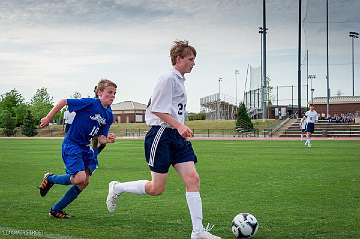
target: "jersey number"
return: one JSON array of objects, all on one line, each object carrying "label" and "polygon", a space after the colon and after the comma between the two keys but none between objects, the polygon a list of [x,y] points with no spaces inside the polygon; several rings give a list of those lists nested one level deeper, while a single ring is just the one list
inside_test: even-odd
[{"label": "jersey number", "polygon": [[98,127],[94,126],[89,135],[92,136],[94,136],[98,133],[99,129]]},{"label": "jersey number", "polygon": [[182,105],[184,104],[179,103],[178,106],[178,115],[183,115],[183,111],[185,110],[186,106],[186,104]]}]

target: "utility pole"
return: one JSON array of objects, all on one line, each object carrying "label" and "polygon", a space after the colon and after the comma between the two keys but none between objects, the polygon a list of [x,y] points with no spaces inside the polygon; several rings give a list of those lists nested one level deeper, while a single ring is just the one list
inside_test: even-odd
[{"label": "utility pole", "polygon": [[299,27],[298,34],[298,117],[301,117],[302,113],[301,110],[301,9],[302,3],[301,5],[301,0],[299,0],[299,12],[298,29]]},{"label": "utility pole", "polygon": [[267,119],[268,117],[267,100],[267,90],[268,86],[267,86],[266,67],[266,35],[267,31],[266,24],[266,5],[265,0],[263,0],[263,34],[262,32],[263,36],[263,86],[262,90],[263,100],[262,104],[263,112],[263,119]]},{"label": "utility pole", "polygon": [[328,44],[328,36],[329,38],[328,29],[328,0],[326,0],[326,49],[327,67],[327,73],[326,77],[327,81],[327,113],[327,117],[329,117],[329,107],[330,95],[329,78],[329,61]]},{"label": "utility pole", "polygon": [[308,71],[308,49],[306,52],[306,70],[307,74],[306,81],[306,102],[307,110],[309,109],[308,104],[309,104],[308,101],[309,103],[308,94],[309,90],[308,89],[309,84],[308,83],[309,76]]},{"label": "utility pole", "polygon": [[236,69],[235,72],[235,93],[236,97],[234,98],[236,98],[236,102],[235,103],[237,108],[238,106],[237,94],[238,92],[238,80],[239,70]]},{"label": "utility pole", "polygon": [[352,90],[352,95],[355,96],[355,89],[354,84],[355,86],[354,73],[354,39],[359,38],[359,33],[357,32],[350,32],[349,35],[352,39],[352,87],[353,85]]}]

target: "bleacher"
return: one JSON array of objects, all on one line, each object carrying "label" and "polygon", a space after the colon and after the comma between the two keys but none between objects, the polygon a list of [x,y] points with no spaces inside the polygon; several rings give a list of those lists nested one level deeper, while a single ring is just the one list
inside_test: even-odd
[{"label": "bleacher", "polygon": [[[345,123],[329,122],[326,120],[319,120],[315,125],[315,130],[311,137],[326,137],[330,138],[337,137],[360,137],[360,124],[350,123]],[[294,122],[286,129],[280,130],[282,131],[278,133],[280,137],[300,137],[301,130],[299,126],[300,118]]]}]

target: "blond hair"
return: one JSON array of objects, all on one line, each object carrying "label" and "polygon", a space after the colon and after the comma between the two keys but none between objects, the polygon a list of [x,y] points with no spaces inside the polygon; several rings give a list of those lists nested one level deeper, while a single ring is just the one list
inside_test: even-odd
[{"label": "blond hair", "polygon": [[189,45],[188,41],[174,41],[174,45],[172,47],[170,51],[170,54],[172,65],[175,65],[176,63],[176,59],[179,55],[182,59],[183,58],[191,54],[191,51],[195,57],[196,55],[196,51],[194,47],[190,45]]},{"label": "blond hair", "polygon": [[117,88],[117,85],[113,82],[111,80],[105,79],[101,79],[98,83],[94,90],[96,96],[98,96],[98,94],[99,92],[104,90],[105,88],[109,86],[114,86],[112,87]]}]

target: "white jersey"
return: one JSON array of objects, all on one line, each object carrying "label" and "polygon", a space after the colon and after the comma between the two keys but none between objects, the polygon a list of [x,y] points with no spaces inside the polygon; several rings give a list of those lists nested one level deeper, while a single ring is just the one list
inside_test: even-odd
[{"label": "white jersey", "polygon": [[73,121],[76,115],[76,112],[75,111],[71,112],[70,113],[67,109],[64,113],[64,120],[65,124],[72,124]]},{"label": "white jersey", "polygon": [[314,123],[318,121],[318,115],[316,111],[308,111],[305,113],[306,119],[306,123]]},{"label": "white jersey", "polygon": [[179,122],[184,123],[185,119],[186,108],[187,100],[184,83],[185,79],[181,74],[181,73],[174,68],[168,73],[160,77],[160,78],[155,87],[149,104],[146,110],[145,117],[146,125],[153,126],[165,124],[163,121],[154,114],[152,112],[166,113],[170,115]]}]

